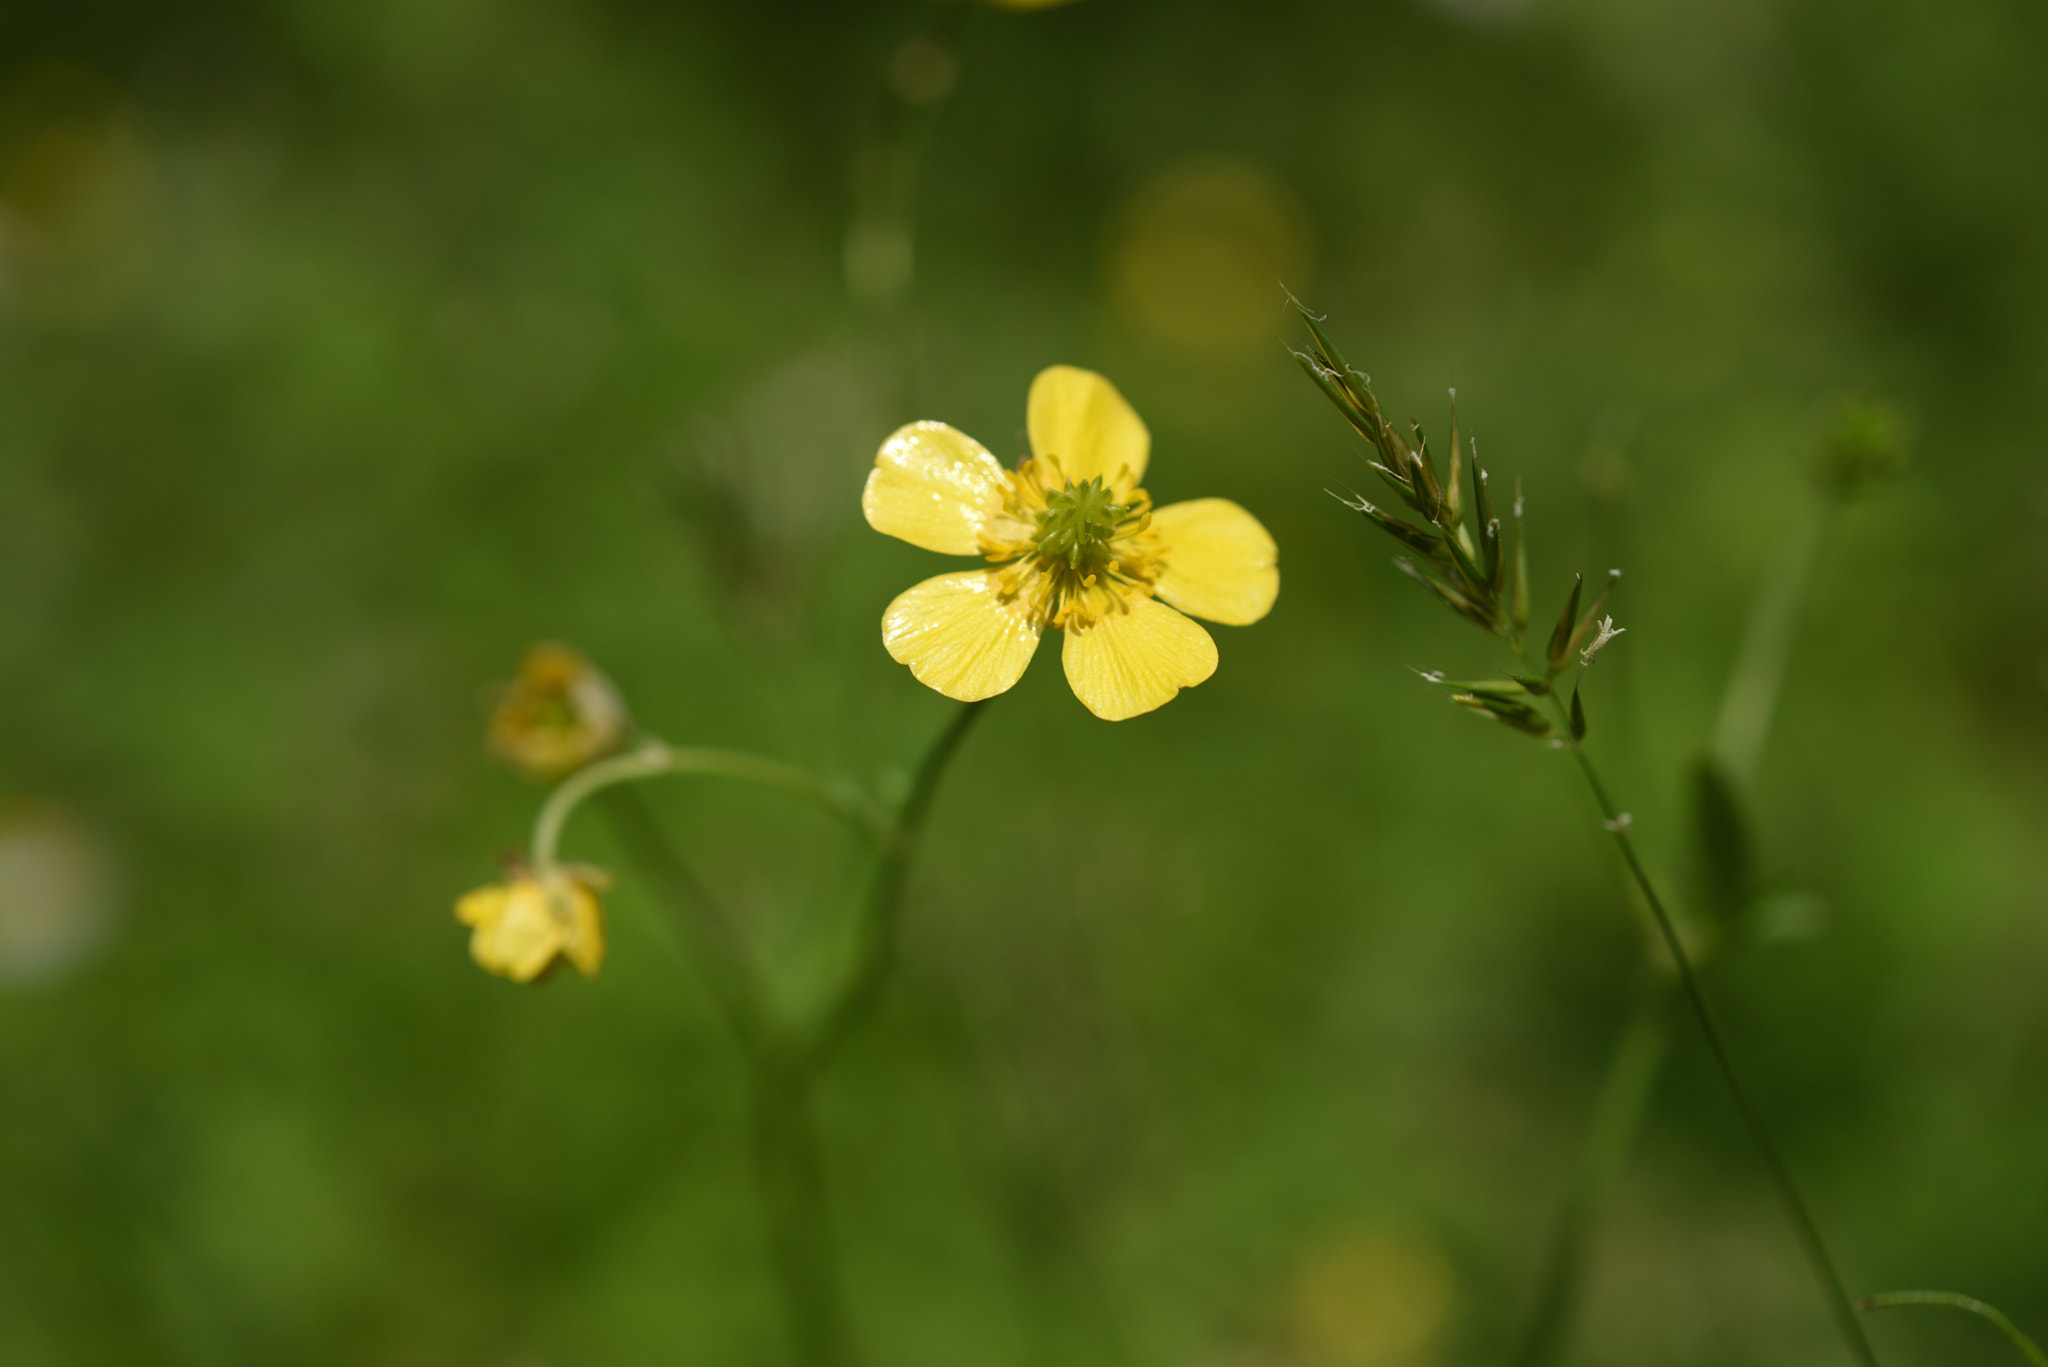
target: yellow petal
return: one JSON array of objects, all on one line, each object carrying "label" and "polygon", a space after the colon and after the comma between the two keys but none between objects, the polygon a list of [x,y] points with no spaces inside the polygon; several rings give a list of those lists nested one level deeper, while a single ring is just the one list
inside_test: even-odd
[{"label": "yellow petal", "polygon": [[569,899],[569,918],[563,929],[562,955],[586,978],[594,977],[602,965],[606,947],[601,903],[591,890],[579,882],[566,884],[566,894]]},{"label": "yellow petal", "polygon": [[946,696],[972,702],[1004,692],[1020,678],[1037,646],[1040,630],[1020,601],[1006,604],[998,598],[994,571],[970,571],[939,576],[922,582],[894,599],[883,619],[883,642],[893,658],[909,667],[917,679]]},{"label": "yellow petal", "polygon": [[1027,407],[1027,426],[1033,455],[1055,461],[1067,478],[1080,483],[1099,474],[1122,495],[1141,482],[1149,459],[1149,431],[1111,382],[1093,372],[1060,364],[1041,371],[1030,388]]},{"label": "yellow petal", "polygon": [[523,879],[505,890],[506,894],[498,915],[477,925],[471,940],[471,956],[484,969],[519,982],[528,982],[539,976],[552,962],[563,944],[562,928],[549,906],[546,893],[539,883]]},{"label": "yellow petal", "polygon": [[1172,699],[1180,689],[1204,682],[1218,665],[1214,641],[1197,623],[1155,600],[1133,595],[1125,600],[1128,611],[1106,613],[1088,626],[1070,625],[1065,634],[1062,664],[1076,696],[1096,715],[1106,720],[1123,720],[1155,709]]},{"label": "yellow petal", "polygon": [[490,884],[463,895],[456,903],[455,916],[459,922],[473,927],[487,924],[501,917],[511,890],[503,884]]},{"label": "yellow petal", "polygon": [[946,424],[926,421],[909,424],[892,434],[882,446],[863,492],[862,508],[872,528],[926,549],[951,554],[979,554],[977,534],[985,521],[1000,511],[1009,477],[992,455],[976,441]]},{"label": "yellow petal", "polygon": [[1155,511],[1150,531],[1159,543],[1163,568],[1155,585],[1159,597],[1187,614],[1230,625],[1249,625],[1263,618],[1272,607],[1278,591],[1277,549],[1271,536],[1257,519],[1233,501],[1211,498],[1171,504]]}]

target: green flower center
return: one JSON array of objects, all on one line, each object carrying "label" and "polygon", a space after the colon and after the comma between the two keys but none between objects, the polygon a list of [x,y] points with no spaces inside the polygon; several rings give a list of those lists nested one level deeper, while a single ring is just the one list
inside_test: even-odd
[{"label": "green flower center", "polygon": [[1062,490],[1048,494],[1046,508],[1035,515],[1039,527],[1033,542],[1034,553],[1044,561],[1060,563],[1076,573],[1092,573],[1111,562],[1109,547],[1131,506],[1116,503],[1100,475],[1080,484],[1069,481]]}]

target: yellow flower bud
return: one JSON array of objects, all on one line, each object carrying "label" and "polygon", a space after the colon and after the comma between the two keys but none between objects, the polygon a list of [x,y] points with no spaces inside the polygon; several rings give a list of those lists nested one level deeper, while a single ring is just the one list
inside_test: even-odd
[{"label": "yellow flower bud", "polygon": [[492,714],[488,737],[489,749],[502,761],[527,776],[544,781],[554,781],[619,748],[626,736],[630,718],[613,683],[581,654],[568,646],[542,643],[528,649],[516,678],[503,692]]}]

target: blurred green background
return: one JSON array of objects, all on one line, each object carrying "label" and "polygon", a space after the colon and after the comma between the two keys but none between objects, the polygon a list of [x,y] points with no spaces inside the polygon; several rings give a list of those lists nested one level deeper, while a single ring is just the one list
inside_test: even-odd
[{"label": "blurred green background", "polygon": [[[875,1363],[1402,1367],[1501,1361],[1522,1316],[1609,1049],[1641,983],[1641,941],[1618,865],[1567,759],[1447,706],[1406,667],[1497,670],[1490,644],[1391,573],[1381,540],[1322,491],[1365,482],[1358,444],[1285,356],[1281,281],[1318,305],[1392,411],[1441,427],[1450,384],[1496,478],[1524,483],[1539,585],[1622,564],[1621,637],[1587,685],[1597,750],[1665,881],[1687,891],[1685,768],[1706,743],[1745,613],[1799,512],[1834,395],[1881,395],[1918,427],[1914,467],[1851,510],[1823,560],[1753,799],[1766,882],[1802,896],[1801,931],[1713,966],[1725,1020],[1856,1291],[1950,1285],[2048,1333],[2048,385],[2048,13],[2028,0],[1090,0],[1037,13],[915,3],[22,0],[0,15],[0,1362],[58,1364],[775,1364],[785,1353],[748,1183],[742,1074],[701,992],[664,952],[651,896],[594,820],[572,826],[569,851],[621,872],[604,975],[522,989],[476,971],[449,908],[524,837],[539,795],[482,754],[488,693],[535,638],[576,642],[669,740],[743,746],[864,779],[909,765],[949,712],[880,649],[882,606],[942,562],[864,527],[857,492],[879,439],[907,419],[943,418],[1016,458],[1030,376],[1059,360],[1108,373],[1152,426],[1154,497],[1234,497],[1276,533],[1284,588],[1267,622],[1219,632],[1220,672],[1152,717],[1108,726],[1072,699],[1051,652],[979,724],[949,777],[912,890],[900,978],[824,1089],[823,1121],[852,1301]],[[1573,1362],[1805,1364],[1845,1359],[1695,1033],[1685,1028],[1596,1244]],[[657,795],[678,838],[769,935],[849,872],[807,814],[727,789],[672,783]],[[1889,1364],[2017,1361],[1985,1325],[1906,1311],[1871,1323]]]}]

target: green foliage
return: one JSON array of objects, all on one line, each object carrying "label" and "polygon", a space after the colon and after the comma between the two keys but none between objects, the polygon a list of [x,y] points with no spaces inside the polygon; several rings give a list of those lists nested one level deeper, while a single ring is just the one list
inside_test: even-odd
[{"label": "green foliage", "polygon": [[[1789,0],[1761,5],[1089,0],[1035,14],[968,5],[26,3],[0,12],[0,800],[61,806],[106,850],[114,916],[60,975],[0,980],[0,1362],[36,1367],[774,1362],[782,1344],[746,1172],[748,1097],[713,1004],[664,951],[654,877],[595,820],[570,826],[564,852],[620,874],[604,974],[525,990],[476,972],[449,907],[525,835],[539,796],[484,755],[486,692],[536,639],[583,647],[662,737],[751,750],[879,784],[946,716],[876,640],[889,597],[942,563],[866,531],[857,498],[877,442],[900,421],[939,417],[1021,455],[1019,384],[1058,360],[1108,373],[1153,427],[1158,502],[1216,493],[1251,508],[1279,540],[1284,590],[1269,621],[1221,639],[1218,675],[1152,718],[1095,725],[1043,660],[962,746],[906,894],[901,975],[817,1101],[854,1314],[877,1363],[1338,1364],[1389,1346],[1341,1311],[1405,1268],[1417,1363],[1503,1360],[1641,953],[1549,754],[1418,702],[1407,662],[1487,681],[1499,647],[1358,558],[1363,527],[1317,493],[1372,456],[1471,539],[1414,566],[1541,650],[1574,568],[1629,567],[1628,636],[1585,700],[1659,868],[1686,868],[1694,836],[1680,766],[1701,749],[1746,609],[1809,482],[1823,396],[1871,391],[1942,431],[1842,517],[1746,807],[1759,883],[1813,889],[1836,908],[1825,956],[1774,945],[1717,968],[1716,992],[1776,1123],[1860,1289],[1938,1277],[2041,1327],[2048,1043],[2041,1016],[2048,630],[2038,448],[2048,336],[2048,120],[2038,7]],[[1701,1059],[1678,1037],[1600,1240],[1577,1345],[1586,1363],[1808,1363],[1825,1328]],[[852,841],[820,816],[686,787],[650,795],[703,879],[767,937],[851,874]],[[1405,471],[1331,421],[1272,342],[1290,323],[1275,277],[1332,310],[1388,397],[1458,384],[1458,411]],[[879,104],[900,45],[938,15],[962,25],[957,78],[906,181]],[[1146,189],[1195,158],[1255,169],[1287,194],[1146,238]],[[914,207],[913,274],[888,312],[848,288],[847,237],[881,183]],[[2000,1361],[1966,1318],[1875,1320],[1886,1363]],[[1373,475],[1380,510],[1439,547],[1438,524]],[[1596,443],[1629,475],[1596,497],[1580,474]],[[1511,495],[1519,479],[1544,517],[1525,548]],[[1254,281],[1244,326],[1218,280]]]}]

